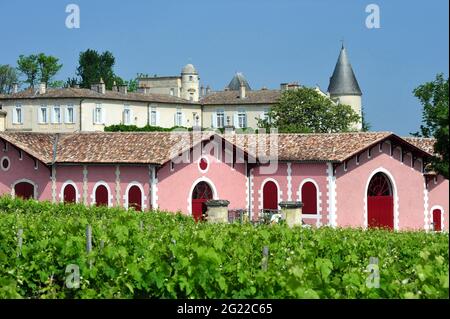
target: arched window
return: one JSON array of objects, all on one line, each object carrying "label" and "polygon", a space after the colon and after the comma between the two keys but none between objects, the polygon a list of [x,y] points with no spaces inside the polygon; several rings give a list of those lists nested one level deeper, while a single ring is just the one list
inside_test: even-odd
[{"label": "arched window", "polygon": [[109,206],[109,192],[106,186],[102,185],[98,185],[95,191],[95,202],[96,206]]},{"label": "arched window", "polygon": [[393,192],[391,183],[388,177],[380,172],[373,176],[369,184],[367,196],[368,214],[368,227],[381,227],[391,229],[393,229],[394,220],[394,216],[393,212],[394,208],[393,199]]},{"label": "arched window", "polygon": [[34,199],[35,195],[35,186],[28,182],[24,181],[16,184],[15,183],[14,189],[14,193],[16,197],[19,197],[23,199]]},{"label": "arched window", "polygon": [[302,185],[301,192],[301,201],[303,205],[302,209],[302,213],[307,214],[317,214],[317,189],[313,182],[306,182]]},{"label": "arched window", "polygon": [[76,203],[77,201],[77,193],[75,188],[72,184],[68,184],[64,187],[63,194],[63,202],[66,203]]},{"label": "arched window", "polygon": [[439,209],[434,209],[432,212],[432,218],[433,222],[432,226],[432,230],[440,232],[441,230],[442,232],[442,211]]},{"label": "arched window", "polygon": [[264,184],[263,191],[263,209],[266,210],[277,210],[278,208],[278,188],[275,182],[269,180]]},{"label": "arched window", "polygon": [[213,198],[213,192],[209,184],[204,181],[200,181],[193,190],[192,195],[192,215],[196,221],[201,220],[203,216],[207,209],[205,202]]},{"label": "arched window", "polygon": [[128,193],[128,208],[133,208],[137,211],[142,211],[142,194],[141,189],[136,185],[134,185],[129,188]]}]

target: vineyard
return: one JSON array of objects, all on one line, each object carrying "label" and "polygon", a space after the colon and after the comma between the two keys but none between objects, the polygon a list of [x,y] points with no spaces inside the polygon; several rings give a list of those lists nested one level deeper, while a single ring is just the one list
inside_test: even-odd
[{"label": "vineyard", "polygon": [[78,205],[55,205],[33,201],[24,201],[1,197],[0,202],[0,298],[449,298],[448,251],[448,234],[416,232],[403,232],[397,233],[381,230],[333,229],[325,227],[319,229],[299,228],[289,229],[286,225],[218,224],[195,223],[190,217],[164,212],[141,213],[115,208],[88,208]]}]

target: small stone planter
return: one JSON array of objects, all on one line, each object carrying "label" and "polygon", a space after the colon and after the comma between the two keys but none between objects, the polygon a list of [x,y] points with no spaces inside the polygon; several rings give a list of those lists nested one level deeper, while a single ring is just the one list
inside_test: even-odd
[{"label": "small stone planter", "polygon": [[279,203],[279,205],[281,209],[282,218],[286,220],[286,222],[289,227],[300,226],[302,225],[302,206],[303,206],[302,202],[298,201],[284,201]]},{"label": "small stone planter", "polygon": [[207,207],[207,216],[206,218],[208,223],[228,223],[228,206],[230,202],[227,200],[209,200],[205,203]]}]

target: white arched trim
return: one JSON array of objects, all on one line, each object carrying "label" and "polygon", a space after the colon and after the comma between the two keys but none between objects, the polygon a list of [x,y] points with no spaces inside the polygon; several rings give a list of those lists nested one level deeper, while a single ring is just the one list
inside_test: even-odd
[{"label": "white arched trim", "polygon": [[263,190],[266,183],[270,181],[275,183],[277,187],[278,197],[277,195],[278,201],[278,209],[280,209],[279,204],[282,200],[282,192],[279,184],[276,179],[270,178],[266,178],[261,184],[260,190],[258,191],[259,193],[259,210],[261,211],[263,208],[264,198],[264,194]]},{"label": "white arched trim", "polygon": [[33,185],[34,190],[33,199],[37,199],[38,195],[38,185],[34,182],[32,180],[26,179],[22,179],[15,181],[11,186],[11,195],[14,199],[15,195],[15,186],[20,183],[25,182],[30,184]]},{"label": "white arched trim", "polygon": [[364,228],[367,229],[368,225],[368,216],[367,197],[368,189],[370,182],[375,174],[379,173],[383,173],[389,178],[392,188],[393,195],[394,215],[394,230],[399,230],[399,212],[398,195],[396,183],[394,178],[392,174],[386,169],[382,167],[380,167],[372,171],[366,183],[364,195]]},{"label": "white arched trim", "polygon": [[432,206],[429,212],[430,217],[430,221],[433,222],[433,211],[436,210],[440,210],[441,214],[441,230],[442,232],[445,231],[444,228],[444,210],[442,206],[438,205],[433,205],[435,206]]},{"label": "white arched trim", "polygon": [[64,202],[64,191],[66,187],[66,186],[70,185],[74,187],[76,196],[76,203],[79,203],[80,201],[80,194],[76,185],[72,180],[68,180],[62,185],[60,193],[60,202]]},{"label": "white arched trim", "polygon": [[320,189],[317,183],[314,179],[310,178],[306,178],[300,183],[298,192],[297,193],[297,197],[299,201],[302,201],[302,188],[305,183],[310,182],[315,186],[316,190],[316,206],[317,214],[302,214],[302,218],[305,219],[316,219],[316,226],[319,227],[321,223],[322,216],[321,211],[321,194]]},{"label": "white arched trim", "polygon": [[136,186],[140,189],[141,195],[141,203],[142,211],[145,211],[147,208],[147,204],[146,206],[147,200],[147,196],[145,195],[144,188],[141,183],[137,182],[138,181],[134,181],[130,183],[129,183],[123,196],[124,202],[124,208],[128,209],[129,207],[129,192],[131,188],[131,187]]},{"label": "white arched trim", "polygon": [[96,191],[99,186],[105,186],[108,192],[108,207],[112,207],[112,195],[111,190],[109,186],[106,182],[102,181],[99,181],[94,185],[93,190],[91,196],[91,204],[94,205],[96,204],[96,200],[95,195]]},{"label": "white arched trim", "polygon": [[187,210],[190,216],[191,214],[192,216],[192,198],[193,192],[196,186],[199,182],[205,182],[210,186],[213,193],[213,199],[219,199],[217,190],[213,182],[208,178],[204,176],[202,176],[193,182],[189,191],[187,201],[188,205]]}]

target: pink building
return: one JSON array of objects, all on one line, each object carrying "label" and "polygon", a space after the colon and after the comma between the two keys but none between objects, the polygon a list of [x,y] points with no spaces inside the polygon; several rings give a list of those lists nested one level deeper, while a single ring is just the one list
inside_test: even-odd
[{"label": "pink building", "polygon": [[280,201],[302,201],[304,222],[318,226],[327,225],[334,227],[368,227],[383,226],[398,230],[448,230],[449,182],[441,176],[424,171],[432,156],[433,140],[400,137],[388,132],[321,134],[278,134],[265,138],[256,135],[236,134],[231,135],[174,133],[88,133],[56,134],[14,132],[1,132],[0,137],[0,193],[55,202],[78,202],[87,205],[99,205],[133,207],[137,210],[159,209],[186,213],[198,219],[205,210],[205,201],[209,199],[225,199],[230,201],[229,209],[242,209],[248,211],[251,218],[256,219],[263,209],[278,209]]}]

